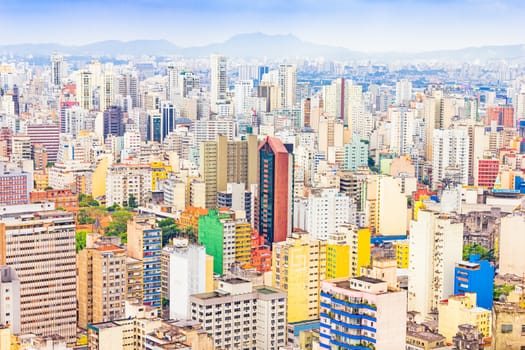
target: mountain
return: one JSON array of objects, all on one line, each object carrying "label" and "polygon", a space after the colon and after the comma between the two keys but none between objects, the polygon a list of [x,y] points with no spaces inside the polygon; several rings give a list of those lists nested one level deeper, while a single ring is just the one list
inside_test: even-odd
[{"label": "mountain", "polygon": [[183,50],[184,54],[188,56],[205,56],[214,53],[220,53],[227,56],[238,57],[267,57],[271,58],[284,57],[329,57],[333,58],[337,57],[342,58],[366,58],[364,54],[344,48],[310,43],[302,40],[292,35],[269,35],[261,33],[249,33],[236,35],[224,42],[198,47],[187,48]]},{"label": "mountain", "polygon": [[181,49],[174,44],[166,40],[141,40],[127,41],[109,40],[78,46],[69,46],[51,43],[41,44],[28,44],[6,45],[0,46],[0,54],[26,56],[30,55],[35,56],[48,56],[55,52],[77,56],[114,56],[125,55],[138,56],[146,54],[161,56],[179,54]]},{"label": "mountain", "polygon": [[411,53],[388,52],[382,53],[364,53],[341,47],[316,44],[302,40],[292,35],[269,35],[261,33],[249,33],[234,36],[222,43],[216,43],[203,46],[181,47],[167,40],[143,40],[125,41],[111,40],[76,46],[69,46],[51,43],[37,44],[0,45],[0,55],[37,56],[48,56],[54,52],[78,56],[110,56],[115,57],[121,55],[135,56],[146,55],[164,56],[181,55],[190,57],[207,56],[213,53],[220,53],[230,57],[305,58],[323,57],[333,59],[368,59],[376,61],[409,60],[456,60],[467,61],[512,58],[510,59],[525,58],[525,45],[511,45],[472,47],[456,50],[438,50],[429,52]]}]

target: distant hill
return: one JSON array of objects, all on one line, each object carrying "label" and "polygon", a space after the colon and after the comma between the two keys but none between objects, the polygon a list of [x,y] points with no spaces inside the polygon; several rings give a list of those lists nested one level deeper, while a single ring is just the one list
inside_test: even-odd
[{"label": "distant hill", "polygon": [[302,40],[293,35],[271,35],[260,33],[249,33],[234,36],[222,43],[216,43],[203,46],[181,47],[167,40],[144,40],[124,41],[112,40],[97,42],[85,45],[71,46],[50,43],[36,44],[0,45],[0,55],[37,56],[48,56],[54,52],[78,56],[111,56],[128,55],[132,56],[149,55],[162,56],[179,55],[191,57],[207,56],[213,53],[220,53],[231,57],[304,58],[318,57],[348,59],[369,59],[382,61],[420,59],[425,60],[433,59],[442,60],[450,59],[466,61],[525,57],[525,45],[510,45],[473,47],[456,50],[441,50],[428,52],[412,53],[387,52],[383,53],[367,53],[356,51],[341,47],[316,44]]}]

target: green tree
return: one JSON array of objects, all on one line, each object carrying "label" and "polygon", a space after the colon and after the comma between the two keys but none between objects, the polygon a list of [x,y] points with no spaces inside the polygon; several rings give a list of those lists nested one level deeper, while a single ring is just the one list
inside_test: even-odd
[{"label": "green tree", "polygon": [[463,247],[463,260],[469,260],[470,255],[474,254],[479,255],[481,260],[487,260],[493,262],[495,261],[494,253],[494,249],[488,249],[478,244],[474,243],[472,244],[468,244]]},{"label": "green tree", "polygon": [[173,238],[178,237],[187,237],[186,232],[181,230],[176,223],[174,219],[170,218],[164,218],[166,219],[158,220],[158,224],[161,229],[162,237],[162,246],[167,245]]},{"label": "green tree", "polygon": [[77,253],[86,247],[86,239],[87,231],[77,231],[76,234],[76,251]]},{"label": "green tree", "polygon": [[493,299],[498,301],[502,295],[508,296],[513,289],[514,291],[515,286],[513,285],[507,285],[503,284],[505,285],[498,285],[494,286],[494,294]]},{"label": "green tree", "polygon": [[91,195],[80,194],[78,199],[79,201],[79,207],[96,207],[100,206],[100,203],[94,199]]},{"label": "green tree", "polygon": [[124,244],[127,242],[127,222],[132,218],[132,214],[125,210],[119,209],[114,212],[112,216],[112,220],[109,224],[105,229],[106,235],[111,236],[119,236]]},{"label": "green tree", "polygon": [[134,195],[132,194],[130,194],[128,200],[128,206],[131,208],[137,208],[138,206],[138,204]]},{"label": "green tree", "polygon": [[78,224],[84,225],[87,224],[92,224],[95,222],[95,218],[93,218],[89,210],[85,208],[81,208],[83,209],[80,209],[77,215],[77,220]]}]

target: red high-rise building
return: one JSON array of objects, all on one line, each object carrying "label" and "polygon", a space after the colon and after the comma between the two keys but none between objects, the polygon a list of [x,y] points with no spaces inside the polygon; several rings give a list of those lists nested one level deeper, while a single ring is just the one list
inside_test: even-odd
[{"label": "red high-rise building", "polygon": [[293,205],[293,158],[291,146],[285,146],[280,139],[272,137],[268,137],[259,145],[259,176],[259,218],[258,225],[259,233],[265,237],[266,241],[269,245],[286,240],[288,234],[291,233]]},{"label": "red high-rise building", "polygon": [[495,182],[499,172],[499,159],[478,159],[477,184],[478,186],[483,187],[490,189],[494,187]]},{"label": "red high-rise building", "polygon": [[490,106],[492,107],[487,107],[486,112],[485,124],[490,126],[492,121],[496,121],[496,124],[500,126],[511,127],[515,127],[514,118],[514,106]]}]

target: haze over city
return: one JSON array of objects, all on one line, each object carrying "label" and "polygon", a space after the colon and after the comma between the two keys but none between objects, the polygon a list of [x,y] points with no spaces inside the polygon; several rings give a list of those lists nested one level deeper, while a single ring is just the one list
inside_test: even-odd
[{"label": "haze over city", "polygon": [[166,39],[180,46],[195,46],[224,41],[237,33],[260,32],[271,34],[292,34],[303,40],[315,43],[343,47],[364,52],[407,51],[415,52],[489,45],[522,44],[525,13],[525,2],[518,0],[462,0],[458,1],[372,0],[330,0],[324,1],[302,0],[281,1],[277,0],[259,1],[228,0],[170,1],[166,0],[120,1],[116,0],[72,1],[57,0],[43,1],[13,1],[1,0],[0,5],[0,20],[5,31],[0,40],[0,44],[29,43],[56,43],[77,45],[107,40]]}]

